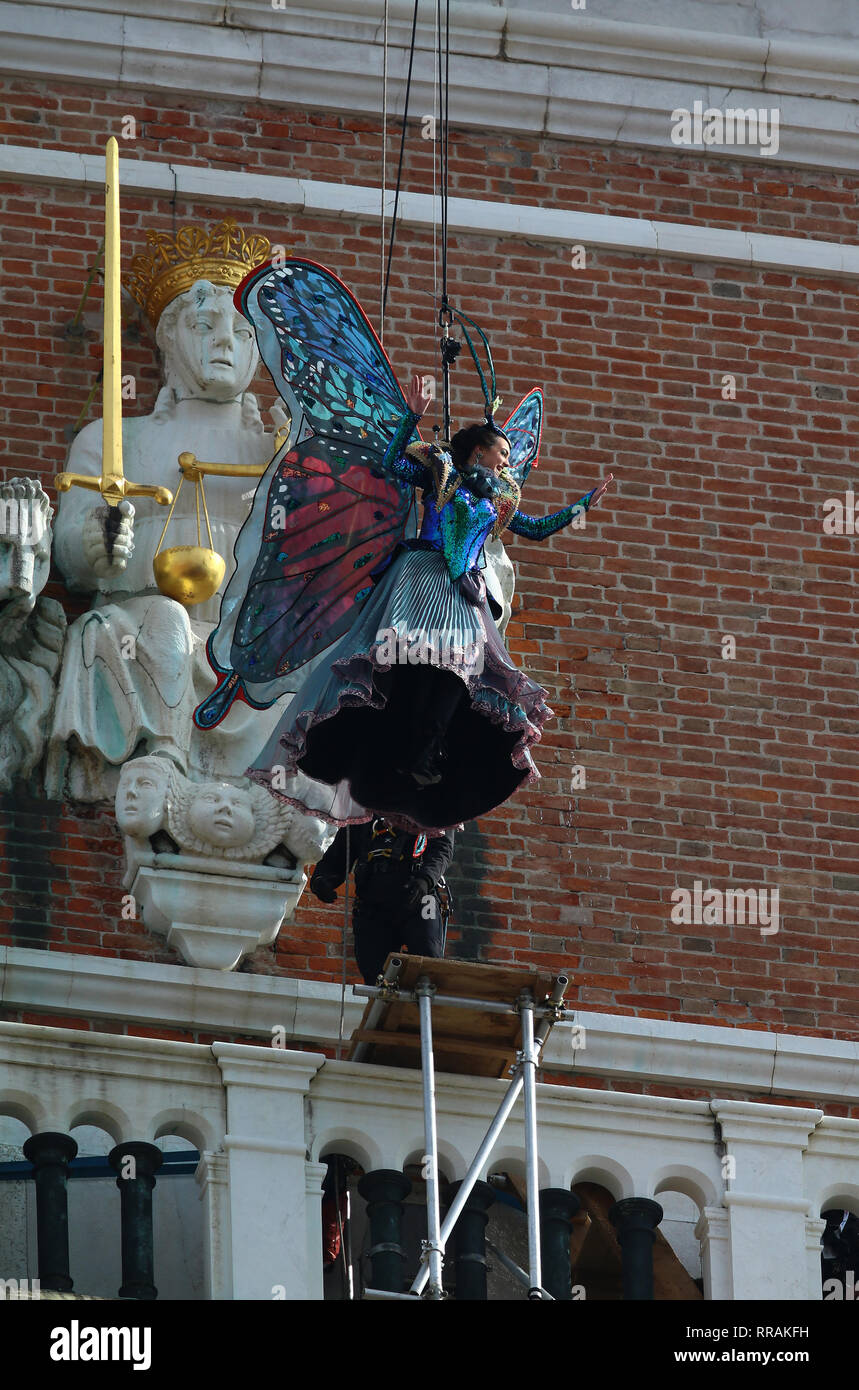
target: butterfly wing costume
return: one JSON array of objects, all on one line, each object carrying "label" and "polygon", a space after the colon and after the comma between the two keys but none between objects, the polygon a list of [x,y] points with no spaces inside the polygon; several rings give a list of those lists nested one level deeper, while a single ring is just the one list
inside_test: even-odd
[{"label": "butterfly wing costume", "polygon": [[[306,665],[307,675],[248,775],[275,794],[337,825],[363,823],[381,812],[409,831],[434,833],[484,814],[538,775],[529,752],[550,714],[543,689],[513,665],[496,627],[481,570],[485,540],[507,529],[536,541],[555,533],[590,505],[591,493],[551,516],[533,519],[518,511],[520,488],[538,454],[542,417],[541,391],[531,391],[505,423],[511,458],[500,479],[457,472],[449,455],[419,442],[417,425],[382,347],[356,301],[330,270],[297,258],[252,272],[236,292],[236,303],[254,325],[262,357],[291,413],[290,433],[257,489],[251,513],[236,543],[236,565],[208,651],[219,684],[194,716],[201,728],[214,727],[236,697],[263,708],[296,683],[294,671]],[[414,777],[415,755],[435,740],[444,750],[440,773],[423,781]],[[420,535],[407,538],[407,525],[415,491],[424,497]],[[298,770],[314,780],[293,797],[288,781]]]},{"label": "butterfly wing costume", "polygon": [[236,698],[263,709],[294,685],[293,673],[341,637],[372,590],[367,574],[402,535],[412,500],[409,487],[377,476],[393,430],[405,411],[405,400],[386,355],[357,303],[332,272],[308,260],[292,259],[282,269],[260,266],[237,288],[236,303],[255,328],[261,355],[290,414],[290,432],[257,489],[252,509],[235,545],[236,567],[223,598],[219,623],[208,643],[208,658],[219,679],[217,688],[197,710],[194,721],[205,730],[218,724]]}]

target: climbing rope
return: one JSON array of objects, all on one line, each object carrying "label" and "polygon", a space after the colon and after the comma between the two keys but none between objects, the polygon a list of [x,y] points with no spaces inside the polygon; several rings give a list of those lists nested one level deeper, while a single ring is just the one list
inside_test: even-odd
[{"label": "climbing rope", "polygon": [[[439,305],[437,321],[442,330],[440,345],[442,372],[442,435],[445,442],[450,441],[450,366],[456,359],[461,346],[451,337],[449,331],[452,321],[451,307],[448,298],[448,203],[449,181],[449,73],[450,51],[450,0],[445,0],[444,27],[441,16],[441,0],[436,0],[436,13],[438,96],[439,115],[437,176],[439,191],[440,215],[441,271]],[[436,292],[438,296],[439,282],[436,271]]]},{"label": "climbing rope", "polygon": [[388,70],[388,34],[389,0],[385,0],[383,24],[383,66],[382,89],[382,166],[380,216],[380,341],[384,343],[385,258],[384,254],[385,236],[385,205],[387,174],[387,92]]},{"label": "climbing rope", "polygon": [[337,1060],[341,1059],[344,1040],[345,1001],[347,965],[348,931],[349,917],[349,880],[351,869],[351,847],[350,843],[351,829],[347,824],[346,831],[346,867],[343,926],[341,938],[341,982],[338,1039],[336,1054]]},{"label": "climbing rope", "polygon": [[412,23],[407,78],[402,121],[401,134],[390,235],[386,267],[382,291],[382,300],[381,321],[383,327],[389,286],[392,259],[396,235],[406,136],[416,41],[416,31],[419,0],[415,0]]}]

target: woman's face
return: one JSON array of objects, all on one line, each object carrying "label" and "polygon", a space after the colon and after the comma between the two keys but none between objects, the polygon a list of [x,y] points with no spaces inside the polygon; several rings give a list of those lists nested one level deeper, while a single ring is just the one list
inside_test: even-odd
[{"label": "woman's face", "polygon": [[476,447],[469,459],[469,468],[479,464],[497,476],[508,465],[510,454],[510,444],[503,436],[496,436],[490,445],[480,445]]}]

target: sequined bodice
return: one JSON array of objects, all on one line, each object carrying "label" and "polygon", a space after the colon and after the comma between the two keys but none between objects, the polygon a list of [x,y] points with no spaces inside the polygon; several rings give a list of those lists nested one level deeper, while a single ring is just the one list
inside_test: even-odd
[{"label": "sequined bodice", "polygon": [[441,481],[432,468],[404,453],[421,417],[410,410],[404,414],[392,436],[375,476],[393,478],[424,493],[424,507],[419,539],[442,551],[453,581],[477,567],[483,546],[491,530],[501,520],[499,530],[507,528],[514,534],[536,541],[543,541],[563,528],[588,509],[597,489],[593,489],[577,501],[547,516],[535,518],[518,511],[519,484],[509,477],[506,497],[502,494],[497,509],[494,501],[471,492],[467,485],[461,484],[439,512],[435,499],[437,485],[447,486],[450,479],[450,457]]},{"label": "sequined bodice", "polygon": [[491,500],[474,496],[466,489],[461,487],[439,512],[434,495],[425,495],[420,540],[428,541],[443,552],[451,577],[455,580],[477,566],[483,546],[497,519],[497,513]]}]

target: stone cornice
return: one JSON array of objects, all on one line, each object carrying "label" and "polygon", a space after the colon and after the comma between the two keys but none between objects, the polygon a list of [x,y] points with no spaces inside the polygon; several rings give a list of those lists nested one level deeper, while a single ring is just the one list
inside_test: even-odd
[{"label": "stone cornice", "polygon": [[[339,991],[333,986],[313,981],[153,964],[145,962],[0,946],[0,1005],[90,1018],[97,1029],[100,1020],[123,1019],[133,1024],[257,1037],[271,1042],[275,1029],[283,1029],[283,1037],[303,1042],[336,1040],[336,1023],[332,1034],[332,1007],[339,1014]],[[346,1037],[359,1022],[364,1002],[347,998],[345,1024]]]},{"label": "stone cornice", "polygon": [[[671,150],[684,157],[670,141],[670,111],[695,104],[779,107],[782,142],[775,160],[740,148],[709,151],[715,156],[837,169],[859,168],[859,130],[856,125],[859,46],[856,41],[757,37],[695,29],[603,20],[538,2],[533,6],[458,3],[453,8],[450,109],[454,124]],[[8,72],[233,99],[249,98],[340,111],[379,114],[382,82],[381,0],[323,0],[276,9],[268,2],[225,4],[199,0],[69,0],[63,5],[31,0],[28,4],[0,3],[0,64]],[[389,112],[401,111],[412,0],[389,0]],[[432,112],[432,24],[419,24],[411,110],[418,113]]]},{"label": "stone cornice", "polygon": [[711,1103],[711,1110],[719,1124],[723,1140],[732,1145],[746,1141],[761,1145],[770,1145],[783,1149],[790,1144],[805,1148],[809,1136],[824,1117],[820,1110],[717,1099]]},{"label": "stone cornice", "polygon": [[262,1055],[259,1046],[215,1041],[211,1050],[227,1085],[236,1084],[246,1088],[259,1088],[269,1091],[297,1091],[305,1094],[311,1079],[325,1062],[324,1054],[271,1047],[265,1049]]},{"label": "stone cornice", "polygon": [[[0,949],[0,1006],[89,1018],[97,1030],[102,1021],[123,1019],[133,1026],[195,1029],[228,1037],[241,1033],[270,1044],[275,1029],[284,1028],[287,1048],[332,1046],[338,1039],[340,992],[336,985],[276,976],[233,974],[127,960],[9,947]],[[569,1032],[559,1025],[550,1036],[544,1055],[545,1070],[582,1078],[589,1076],[693,1088],[716,1094],[733,1091],[852,1104],[859,1103],[859,1043],[730,1027],[703,1026],[618,1015],[579,1012],[576,1020],[584,1030],[583,1044],[573,1053]],[[128,1037],[104,1044],[117,1052],[155,1053],[166,1044]],[[344,1032],[347,1039],[362,1017],[364,1003],[346,991]],[[783,1124],[798,1117],[782,1112],[777,1118]],[[234,1057],[244,1056],[231,1044],[226,1051]],[[319,1060],[310,1057],[301,1064],[316,1067]]]},{"label": "stone cornice", "polygon": [[[529,204],[452,197],[449,204],[449,223],[452,233],[522,237],[528,241],[602,248],[640,256],[657,255],[769,270],[775,269],[859,279],[859,245],[710,227],[552,209]],[[263,207],[277,218],[285,211],[376,221],[379,215],[379,189],[355,185],[171,164],[164,161],[121,159],[120,184],[129,193],[145,193],[172,205],[174,198],[217,200],[218,205]],[[19,181],[96,188],[103,188],[103,158],[66,151],[8,145],[0,147],[0,176]],[[402,224],[430,228],[437,212],[432,196],[408,192],[399,199]]]}]

